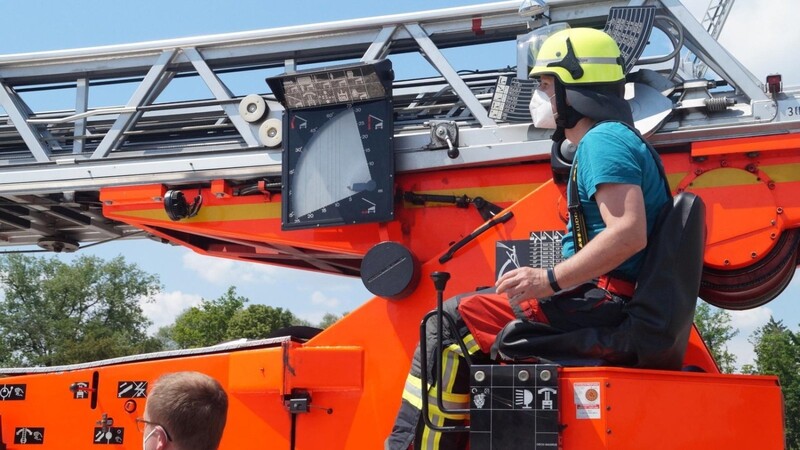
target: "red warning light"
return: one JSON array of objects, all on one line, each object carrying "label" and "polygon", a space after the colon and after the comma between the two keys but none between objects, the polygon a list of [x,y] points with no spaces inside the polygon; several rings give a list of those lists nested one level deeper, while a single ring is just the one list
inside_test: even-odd
[{"label": "red warning light", "polygon": [[766,79],[768,88],[768,92],[774,96],[782,91],[782,76],[779,74],[775,74],[773,75],[768,75]]}]

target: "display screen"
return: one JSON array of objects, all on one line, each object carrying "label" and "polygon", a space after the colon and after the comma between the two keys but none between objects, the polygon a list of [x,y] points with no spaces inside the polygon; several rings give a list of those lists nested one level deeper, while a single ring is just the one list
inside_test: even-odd
[{"label": "display screen", "polygon": [[373,63],[365,63],[302,71],[284,74],[267,80],[277,98],[288,110],[310,108],[330,105],[349,104],[389,97],[393,76],[390,60],[384,60]]},{"label": "display screen", "polygon": [[294,108],[303,108],[371,100],[385,97],[385,91],[381,82],[370,66],[331,72],[285,77],[283,82],[286,104]]}]

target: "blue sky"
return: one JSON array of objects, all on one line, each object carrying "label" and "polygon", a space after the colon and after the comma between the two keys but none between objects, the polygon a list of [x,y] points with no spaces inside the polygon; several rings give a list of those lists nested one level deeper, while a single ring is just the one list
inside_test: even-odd
[{"label": "blue sky", "polygon": [[[75,0],[68,2],[33,0],[5,0],[3,4],[3,25],[0,30],[0,55],[108,45],[297,25],[485,3],[472,0],[406,0],[393,2],[357,0],[339,2],[312,0],[289,2],[245,0],[237,1],[175,0],[141,0],[125,2],[102,0]],[[165,245],[147,240],[96,245],[83,253],[108,258],[121,254],[147,271],[158,274],[165,288],[155,304],[142,305],[154,323],[154,327],[171,323],[180,311],[199,302],[201,298],[212,299],[222,295],[228,286],[235,285],[239,293],[254,302],[287,308],[304,318],[316,323],[326,312],[340,313],[354,309],[371,296],[358,280],[200,256],[180,247]],[[737,0],[720,39],[723,45],[762,81],[768,73],[782,72],[785,85],[800,85],[800,62],[791,57],[800,41],[800,29],[792,19],[800,9],[795,0],[770,0],[768,9],[756,0]],[[796,329],[800,321],[795,299],[800,292],[800,281],[796,281],[779,298],[762,308],[733,314],[734,323],[742,331],[730,346],[741,362],[749,362],[753,352],[745,338],[772,315]],[[513,46],[507,51],[484,52],[477,60],[505,66],[514,64]],[[432,73],[421,59],[402,61],[398,71]],[[475,69],[457,64],[476,60],[474,54],[446,54],[456,68]],[[684,0],[687,7],[697,16],[704,13],[708,0]],[[246,86],[264,93],[261,79]],[[251,92],[234,92],[241,95]]]}]

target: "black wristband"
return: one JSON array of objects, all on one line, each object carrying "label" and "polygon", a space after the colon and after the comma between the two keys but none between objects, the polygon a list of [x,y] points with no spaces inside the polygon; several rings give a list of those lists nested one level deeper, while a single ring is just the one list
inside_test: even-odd
[{"label": "black wristband", "polygon": [[554,268],[548,268],[546,272],[547,272],[548,281],[551,288],[554,292],[558,292],[562,290],[558,283],[554,272]]}]

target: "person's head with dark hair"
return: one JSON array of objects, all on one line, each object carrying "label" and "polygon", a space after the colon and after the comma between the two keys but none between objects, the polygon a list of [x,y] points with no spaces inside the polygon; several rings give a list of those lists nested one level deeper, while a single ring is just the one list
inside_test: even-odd
[{"label": "person's head with dark hair", "polygon": [[137,419],[140,428],[143,432],[143,450],[217,450],[221,439],[227,418],[228,400],[227,395],[218,381],[207,375],[197,372],[177,372],[161,376],[155,383],[148,396],[143,418]]}]

